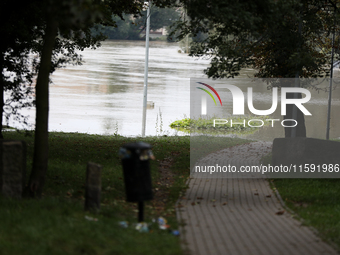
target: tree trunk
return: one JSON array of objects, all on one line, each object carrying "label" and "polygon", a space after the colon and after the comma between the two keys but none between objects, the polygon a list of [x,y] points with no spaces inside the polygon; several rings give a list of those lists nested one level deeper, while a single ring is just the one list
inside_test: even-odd
[{"label": "tree trunk", "polygon": [[[294,128],[296,129],[296,133],[295,137],[306,137],[306,133],[305,118],[303,113],[297,108],[296,111],[297,111],[297,115],[295,120],[297,121],[297,126]],[[293,114],[293,110],[295,106],[296,105],[288,104],[286,106],[286,114],[283,118],[286,120],[290,119],[294,119]],[[281,87],[294,87],[295,83],[294,79],[290,78],[286,78],[288,79],[281,79],[280,82]],[[292,133],[293,127],[284,127],[285,135],[286,139],[292,137]],[[285,126],[293,126],[296,124],[292,121],[285,121]],[[287,93],[287,98],[291,99],[294,98],[294,93]],[[297,98],[302,98],[302,97],[301,93],[295,93],[297,94]]]},{"label": "tree trunk", "polygon": [[[295,105],[289,104],[286,107],[286,114],[283,119],[295,119],[297,122],[295,137],[306,137],[306,130],[304,114]],[[293,129],[292,127],[285,127],[285,137],[288,138],[292,137],[292,133]],[[285,121],[285,125],[289,126],[293,126],[296,124],[292,121]],[[287,98],[294,98],[294,93],[287,93]],[[294,118],[293,113],[295,106],[296,108],[297,114],[296,119]],[[301,93],[297,93],[297,98],[302,98],[302,97]]]},{"label": "tree trunk", "polygon": [[36,86],[36,122],[34,146],[33,165],[27,189],[26,190],[29,196],[34,197],[41,197],[42,192],[45,181],[48,165],[48,125],[49,103],[49,78],[51,66],[51,61],[55,40],[57,33],[57,22],[51,15],[47,20],[44,39],[44,43],[41,55],[41,59],[37,81]]}]

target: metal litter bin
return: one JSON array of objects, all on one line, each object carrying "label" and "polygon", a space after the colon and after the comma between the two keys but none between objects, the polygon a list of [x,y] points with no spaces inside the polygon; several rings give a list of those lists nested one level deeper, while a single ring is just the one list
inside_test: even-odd
[{"label": "metal litter bin", "polygon": [[151,150],[152,146],[149,144],[142,142],[135,143],[131,143],[127,144],[120,148],[119,154],[120,154],[122,161],[124,179],[125,185],[126,197],[126,201],[131,202],[139,202],[139,221],[143,221],[143,201],[149,200],[153,199],[152,186],[150,170],[150,165],[149,160],[154,158]]}]

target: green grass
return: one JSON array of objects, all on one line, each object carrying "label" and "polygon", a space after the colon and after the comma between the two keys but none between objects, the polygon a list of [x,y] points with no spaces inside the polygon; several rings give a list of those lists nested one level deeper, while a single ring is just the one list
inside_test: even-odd
[{"label": "green grass", "polygon": [[118,226],[118,220],[127,219],[116,212],[115,207],[110,208],[104,207],[99,215],[91,215],[98,218],[97,222],[91,221],[87,221],[84,216],[90,214],[83,212],[81,203],[48,197],[41,200],[26,200],[18,202],[1,199],[1,206],[0,215],[1,219],[0,240],[1,254],[181,254],[178,239],[167,232],[156,229],[151,233],[140,233],[133,228],[123,229]]},{"label": "green grass", "polygon": [[[153,218],[161,216],[166,218],[172,229],[177,229],[178,225],[175,215],[175,203],[187,188],[186,181],[189,176],[190,162],[190,137],[164,137],[130,138],[118,136],[104,136],[73,133],[49,133],[49,165],[46,182],[42,199],[37,200],[31,199],[13,200],[0,197],[0,254],[12,255],[23,254],[31,255],[42,254],[169,254],[183,254],[180,244],[180,238],[173,235],[168,231],[159,229],[156,224],[151,224],[151,233],[141,233],[133,227],[137,222],[137,207],[135,203],[125,203],[125,194],[121,162],[118,153],[119,148],[124,144],[137,141],[143,141],[151,144],[156,160],[151,161],[151,172],[155,194],[161,190],[163,195],[159,199],[145,202],[145,221],[151,223]],[[102,165],[102,182],[101,209],[99,213],[84,212],[84,199],[86,167],[89,160]],[[5,139],[16,139],[25,140],[27,144],[27,179],[32,165],[33,143],[33,133],[4,132]],[[173,180],[169,186],[164,186],[158,165],[162,162],[171,162],[171,167],[167,170],[173,173]],[[217,147],[224,148],[246,141],[239,139],[219,138]],[[123,228],[119,226],[119,221],[129,221],[129,228]],[[99,221],[88,221],[84,216],[96,217]],[[197,156],[204,155],[199,150]],[[216,146],[207,149],[214,151]]]},{"label": "green grass", "polygon": [[340,179],[275,179],[274,184],[287,206],[295,212],[298,216],[302,218],[305,225],[311,226],[318,230],[321,237],[334,243],[340,248]]},{"label": "green grass", "polygon": [[[325,240],[334,244],[338,247],[340,247],[340,179],[291,179],[274,179],[270,182],[273,184],[273,188],[276,188],[288,208],[292,210],[303,223],[305,225],[315,228],[318,232],[320,237]],[[265,164],[271,163],[271,154],[269,154],[262,159]]]},{"label": "green grass", "polygon": [[[49,140],[49,167],[42,200],[24,200],[19,201],[0,198],[0,254],[129,254],[182,254],[179,238],[166,231],[158,229],[157,225],[153,224],[151,233],[141,233],[134,229],[133,223],[137,223],[136,203],[125,203],[125,194],[121,163],[118,153],[119,148],[124,144],[137,141],[143,141],[151,144],[156,160],[151,162],[151,169],[154,188],[158,187],[159,172],[158,167],[159,161],[169,158],[174,160],[173,166],[170,170],[176,174],[175,183],[168,188],[169,195],[165,209],[161,211],[154,210],[153,201],[146,202],[145,215],[145,221],[151,223],[153,218],[164,216],[168,221],[172,229],[177,229],[178,225],[175,218],[174,205],[180,194],[186,187],[186,179],[189,173],[189,137],[169,137],[129,138],[117,136],[104,136],[80,134],[50,133]],[[103,165],[102,178],[101,209],[99,214],[92,214],[84,211],[84,198],[86,167],[88,160]],[[31,168],[33,149],[33,137],[15,132],[4,132],[5,139],[18,139],[26,141],[28,150],[27,165],[28,173]],[[119,221],[128,221],[130,226],[126,229],[119,227]],[[85,220],[85,216],[98,217],[98,222]]]},{"label": "green grass", "polygon": [[3,124],[2,129],[12,130],[15,130],[15,128],[5,125],[4,126]]}]

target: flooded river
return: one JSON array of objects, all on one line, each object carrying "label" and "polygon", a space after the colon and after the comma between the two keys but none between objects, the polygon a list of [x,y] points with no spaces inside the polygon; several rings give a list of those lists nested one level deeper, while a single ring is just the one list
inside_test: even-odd
[{"label": "flooded river", "polygon": [[[52,76],[53,84],[50,85],[50,104],[49,131],[79,132],[93,134],[117,134],[127,136],[136,136],[142,133],[142,118],[145,48],[145,41],[105,41],[99,49],[95,50],[88,49],[81,53],[85,62],[82,66],[70,66],[56,71]],[[150,48],[148,88],[148,99],[150,106],[147,112],[147,118],[146,135],[165,135],[184,134],[170,129],[169,124],[174,121],[190,116],[190,78],[206,78],[202,71],[210,64],[208,59],[195,59],[177,51],[181,48],[177,43],[173,43],[150,41]],[[317,93],[312,91],[313,120],[307,118],[307,134],[311,137],[324,138],[326,132],[327,94],[323,92]],[[340,88],[334,91],[334,107],[332,111],[331,134],[332,139],[340,136],[338,112],[339,108]],[[264,129],[252,135],[254,139],[270,140],[275,137],[284,136],[282,127],[268,131]],[[257,103],[261,104],[262,99],[270,97],[270,92],[265,87],[255,88]],[[34,109],[23,112],[30,115],[30,123],[34,124]],[[252,73],[252,70],[245,70],[242,74],[243,78]],[[263,106],[267,107],[265,101]]]}]

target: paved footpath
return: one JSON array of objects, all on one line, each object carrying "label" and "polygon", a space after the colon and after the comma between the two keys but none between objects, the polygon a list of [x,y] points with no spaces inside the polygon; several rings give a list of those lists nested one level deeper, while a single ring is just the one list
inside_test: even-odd
[{"label": "paved footpath", "polygon": [[[231,178],[193,178],[189,180],[189,188],[183,198],[178,201],[177,214],[179,221],[185,224],[181,230],[184,249],[189,251],[190,255],[227,255],[250,255],[254,254],[271,255],[287,254],[292,255],[298,254],[303,255],[309,254],[313,255],[338,254],[332,247],[322,241],[308,228],[302,225],[283,209],[282,205],[270,187],[268,181],[263,178],[239,178],[235,175]],[[271,143],[265,142],[255,142],[250,144],[237,146],[220,151],[202,160],[211,161],[213,165],[229,165],[235,165],[258,164],[260,158],[271,151]]]}]

